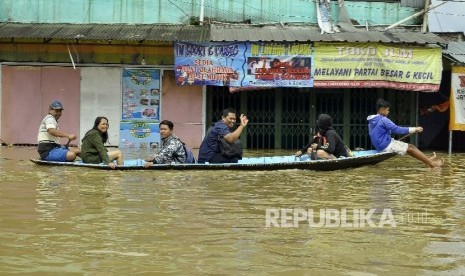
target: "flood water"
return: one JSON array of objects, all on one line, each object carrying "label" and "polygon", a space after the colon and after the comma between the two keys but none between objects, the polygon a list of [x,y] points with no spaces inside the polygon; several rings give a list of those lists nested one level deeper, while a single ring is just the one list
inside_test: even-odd
[{"label": "flood water", "polygon": [[[255,275],[465,275],[465,154],[437,153],[446,160],[446,167],[439,169],[430,169],[409,156],[398,156],[374,166],[342,171],[322,172],[293,170],[283,171],[106,171],[84,168],[41,166],[33,164],[29,159],[38,157],[34,147],[3,147],[0,151],[0,274],[35,275],[152,275],[162,274],[183,275],[228,274]],[[270,152],[246,152],[245,155],[274,154]]]}]

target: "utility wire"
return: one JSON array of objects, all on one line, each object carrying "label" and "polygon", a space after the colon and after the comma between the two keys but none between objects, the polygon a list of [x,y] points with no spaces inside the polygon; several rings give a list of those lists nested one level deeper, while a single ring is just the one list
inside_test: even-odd
[{"label": "utility wire", "polygon": [[[269,18],[265,18],[262,16],[258,16],[249,14],[245,14],[241,12],[220,8],[209,3],[205,3],[204,7],[205,7],[207,11],[206,14],[209,14],[211,19],[214,13],[218,12],[228,14],[232,14],[239,17],[246,17],[251,19],[262,20],[266,21],[271,19]],[[251,5],[244,3],[246,1],[232,0],[232,2],[238,3],[243,5],[249,9],[261,12],[261,13],[270,16],[268,17],[276,18],[277,21],[283,21],[281,20],[284,16],[289,19],[305,19],[310,20],[317,18],[314,16],[298,16],[285,14],[281,14],[272,12],[264,11]],[[345,1],[346,8],[362,9],[375,11],[396,12],[400,10],[396,8],[374,7],[357,5],[357,4],[352,5],[351,3],[355,3],[350,1]],[[187,16],[194,16],[189,14],[171,0],[167,0],[172,4],[180,10]],[[465,15],[451,13],[431,12],[429,13],[441,14],[455,16],[465,16]],[[189,1],[178,0],[175,2],[187,5],[193,3]],[[299,2],[310,3],[316,3],[316,0],[299,0]],[[358,18],[354,15],[350,17],[356,20],[366,20],[366,18]],[[453,0],[448,2],[465,2],[465,0]]]},{"label": "utility wire", "polygon": [[[168,0],[168,2],[169,2],[176,7],[187,16],[188,16],[188,17],[192,15],[190,15],[177,5],[175,3],[174,4],[172,0]],[[178,1],[176,2],[180,2],[182,1]]]}]

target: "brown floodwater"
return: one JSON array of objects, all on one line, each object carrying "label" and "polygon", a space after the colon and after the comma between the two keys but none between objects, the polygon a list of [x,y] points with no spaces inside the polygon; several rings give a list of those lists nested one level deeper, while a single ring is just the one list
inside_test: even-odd
[{"label": "brown floodwater", "polygon": [[[437,153],[446,160],[446,167],[439,169],[428,169],[420,162],[408,156],[398,156],[374,166],[331,172],[321,172],[294,170],[280,171],[104,171],[87,168],[38,166],[28,160],[38,156],[34,147],[3,147],[0,152],[0,274],[35,275],[152,275],[160,274],[193,275],[217,274],[266,275],[465,275],[465,154]],[[248,151],[245,155],[293,154],[281,151],[256,152]],[[146,152],[125,152],[128,157],[145,157]]]}]

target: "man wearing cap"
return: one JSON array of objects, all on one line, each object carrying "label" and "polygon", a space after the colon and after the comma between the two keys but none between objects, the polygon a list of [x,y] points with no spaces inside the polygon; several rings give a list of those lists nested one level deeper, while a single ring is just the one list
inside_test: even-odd
[{"label": "man wearing cap", "polygon": [[45,116],[40,125],[38,135],[38,152],[42,160],[51,161],[60,161],[58,162],[74,161],[81,151],[77,148],[69,149],[60,145],[60,137],[64,137],[69,139],[69,141],[75,140],[77,138],[75,134],[69,134],[58,129],[58,119],[62,116],[63,106],[60,101],[54,100],[49,107],[49,114]]}]

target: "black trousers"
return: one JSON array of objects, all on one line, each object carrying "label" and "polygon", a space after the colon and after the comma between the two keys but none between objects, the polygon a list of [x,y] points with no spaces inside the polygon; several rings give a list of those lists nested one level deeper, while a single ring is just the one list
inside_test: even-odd
[{"label": "black trousers", "polygon": [[239,159],[238,157],[227,157],[220,154],[222,153],[215,153],[210,160],[209,163],[237,163]]}]

